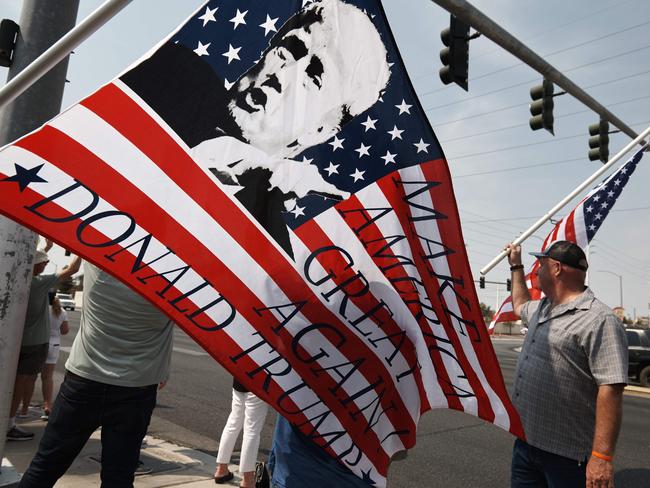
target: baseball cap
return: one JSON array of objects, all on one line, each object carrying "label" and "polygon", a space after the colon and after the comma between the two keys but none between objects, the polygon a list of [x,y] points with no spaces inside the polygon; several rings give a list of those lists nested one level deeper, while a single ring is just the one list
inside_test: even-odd
[{"label": "baseball cap", "polygon": [[530,254],[538,258],[552,258],[568,266],[585,271],[588,269],[588,263],[584,251],[576,244],[569,241],[563,240],[561,241],[557,241],[547,248],[542,252],[531,252]]},{"label": "baseball cap", "polygon": [[41,250],[37,250],[35,254],[33,265],[49,262],[49,258],[46,252]]}]

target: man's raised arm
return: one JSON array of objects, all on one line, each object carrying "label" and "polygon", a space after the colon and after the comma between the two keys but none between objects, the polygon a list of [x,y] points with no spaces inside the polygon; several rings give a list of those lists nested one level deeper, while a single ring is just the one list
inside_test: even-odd
[{"label": "man's raised arm", "polygon": [[57,278],[59,282],[64,281],[72,277],[75,273],[79,271],[82,261],[82,259],[78,256],[74,256],[69,265],[65,266],[62,270],[57,273]]},{"label": "man's raised arm", "polygon": [[513,310],[516,315],[520,317],[521,316],[520,312],[523,304],[531,300],[529,292],[525,282],[525,275],[521,257],[521,245],[513,246],[512,244],[508,244],[505,248],[505,250],[508,254],[508,259],[511,270],[511,294]]}]

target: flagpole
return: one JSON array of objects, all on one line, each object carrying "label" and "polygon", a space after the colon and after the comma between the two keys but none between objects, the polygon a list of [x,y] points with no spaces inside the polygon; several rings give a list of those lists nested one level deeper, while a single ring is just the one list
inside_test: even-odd
[{"label": "flagpole", "polygon": [[[533,234],[562,208],[580,194],[603,174],[609,170],[612,166],[645,138],[650,135],[650,127],[648,127],[610,160],[555,206],[527,230],[513,241],[513,245],[519,245]],[[502,251],[480,271],[480,275],[485,275],[491,270],[503,259],[507,256],[507,251]]]},{"label": "flagpole", "polygon": [[131,0],[107,0],[78,25],[71,30],[36,59],[3,87],[0,91],[0,108],[13,100],[26,90],[41,77],[66,57],[74,49],[131,2]]}]

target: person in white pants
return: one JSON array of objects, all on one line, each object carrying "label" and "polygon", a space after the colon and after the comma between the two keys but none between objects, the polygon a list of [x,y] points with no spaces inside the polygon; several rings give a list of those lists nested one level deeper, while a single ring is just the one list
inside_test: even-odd
[{"label": "person in white pants", "polygon": [[261,432],[269,406],[262,400],[250,392],[242,385],[233,378],[232,402],[231,411],[221,436],[216,462],[217,466],[214,476],[215,483],[224,483],[233,479],[234,475],[228,469],[229,464],[236,440],[243,426],[244,431],[242,443],[239,470],[243,478],[241,488],[255,488],[254,473],[260,441]]}]

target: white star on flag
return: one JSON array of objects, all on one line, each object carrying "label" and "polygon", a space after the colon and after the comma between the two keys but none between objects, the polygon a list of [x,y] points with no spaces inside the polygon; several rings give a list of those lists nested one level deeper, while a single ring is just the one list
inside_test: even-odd
[{"label": "white star on flag", "polygon": [[386,162],[383,164],[387,165],[389,163],[396,163],[395,158],[395,156],[398,154],[393,154],[389,152],[391,151],[387,151],[386,155],[380,158]]},{"label": "white star on flag", "polygon": [[333,151],[335,151],[340,148],[341,149],[343,149],[343,143],[345,139],[340,139],[336,136],[335,136],[333,141],[329,143],[333,147]]},{"label": "white star on flag", "polygon": [[206,6],[206,10],[204,14],[198,17],[198,19],[203,21],[203,27],[204,27],[211,21],[217,22],[214,14],[215,14],[219,7],[212,9]]},{"label": "white star on flag", "polygon": [[414,147],[415,145],[417,149],[417,153],[422,152],[428,153],[428,149],[427,149],[430,144],[424,143],[423,139],[421,138],[419,142],[420,143],[414,143]]},{"label": "white star on flag", "polygon": [[401,135],[404,131],[397,128],[395,124],[394,127],[391,131],[386,132],[391,135],[391,140],[398,139],[402,139]]},{"label": "white star on flag", "polygon": [[300,207],[300,206],[296,204],[296,206],[289,212],[293,214],[295,218],[298,218],[300,216],[304,216],[304,213],[305,207]]},{"label": "white star on flag", "polygon": [[614,184],[617,186],[619,186],[621,182],[618,178],[617,180],[614,181]]},{"label": "white star on flag", "polygon": [[237,28],[240,24],[246,24],[245,17],[248,12],[248,10],[241,12],[238,8],[237,11],[236,16],[229,20],[234,23],[234,25],[233,30]]},{"label": "white star on flag", "polygon": [[353,174],[349,175],[354,178],[354,180],[355,184],[358,180],[364,180],[363,174],[364,176],[365,171],[359,171],[359,169],[357,168],[355,168],[355,172]]},{"label": "white star on flag", "polygon": [[198,40],[198,45],[196,49],[193,51],[199,56],[208,56],[209,54],[207,49],[210,45],[212,43],[203,44],[199,41]]},{"label": "white star on flag", "polygon": [[228,58],[228,64],[230,64],[234,59],[239,60],[240,60],[239,56],[238,54],[241,49],[241,47],[235,48],[230,44],[229,43],[229,48],[227,52],[222,55]]},{"label": "white star on flag", "polygon": [[331,162],[330,161],[329,165],[325,170],[328,174],[328,176],[330,176],[335,173],[338,174],[338,167],[341,165],[337,164],[336,165]]},{"label": "white star on flag", "polygon": [[590,213],[593,211],[593,207],[591,205],[587,207],[586,210],[589,214]]},{"label": "white star on flag", "polygon": [[362,142],[360,146],[357,150],[356,148],[355,151],[359,153],[359,158],[360,158],[365,155],[368,155],[369,157],[369,153],[368,150],[372,147],[370,146],[365,146]]},{"label": "white star on flag", "polygon": [[397,105],[394,106],[399,109],[399,115],[406,113],[410,115],[410,109],[413,105],[406,104],[405,100],[403,99],[401,104]]},{"label": "white star on flag", "polygon": [[311,159],[309,159],[305,156],[303,156],[302,163],[309,164],[311,164],[313,162],[313,158]]},{"label": "white star on flag", "polygon": [[224,85],[227,91],[231,89],[234,84],[234,82],[229,82],[225,77],[224,79]]},{"label": "white star on flag", "polygon": [[614,196],[614,192],[613,191],[609,191],[607,195],[608,195],[609,198],[612,198]]},{"label": "white star on flag", "polygon": [[277,32],[277,29],[275,25],[279,18],[277,18],[271,19],[269,15],[267,13],[266,17],[266,21],[258,26],[264,28],[265,32],[264,36],[266,36],[271,32]]},{"label": "white star on flag", "polygon": [[375,124],[376,123],[378,119],[373,119],[372,120],[370,116],[368,116],[366,121],[361,123],[365,128],[365,132],[366,132],[371,129],[376,129]]}]

